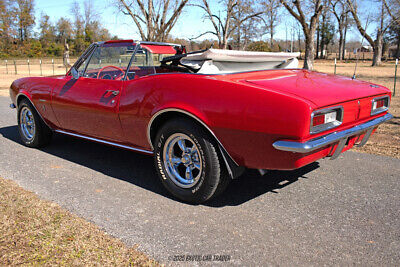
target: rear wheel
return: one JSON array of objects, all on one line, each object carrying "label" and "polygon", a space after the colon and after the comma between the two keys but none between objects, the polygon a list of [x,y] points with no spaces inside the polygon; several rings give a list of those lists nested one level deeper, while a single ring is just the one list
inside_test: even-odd
[{"label": "rear wheel", "polygon": [[210,199],[215,195],[220,186],[225,187],[225,179],[230,179],[227,177],[222,177],[222,167],[217,152],[217,147],[214,140],[201,127],[189,120],[185,119],[176,119],[165,124],[159,131],[155,140],[155,165],[162,183],[171,194],[184,201],[192,203],[201,203]]},{"label": "rear wheel", "polygon": [[22,99],[18,106],[18,128],[22,143],[26,146],[31,147],[41,147],[47,145],[51,141],[52,133],[51,129],[45,124],[30,102],[26,99]]}]

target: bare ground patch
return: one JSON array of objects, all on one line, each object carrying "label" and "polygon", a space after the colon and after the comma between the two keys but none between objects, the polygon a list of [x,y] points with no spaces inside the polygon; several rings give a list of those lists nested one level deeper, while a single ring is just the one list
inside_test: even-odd
[{"label": "bare ground patch", "polygon": [[0,96],[4,96],[5,97],[9,96],[9,90],[5,88],[0,88]]},{"label": "bare ground patch", "polygon": [[54,203],[42,200],[32,193],[21,188],[14,182],[0,178],[0,265],[14,266],[19,265],[38,265],[97,266],[158,266],[159,264],[134,248],[128,248],[119,240],[110,236],[102,231],[98,227],[67,211]]}]

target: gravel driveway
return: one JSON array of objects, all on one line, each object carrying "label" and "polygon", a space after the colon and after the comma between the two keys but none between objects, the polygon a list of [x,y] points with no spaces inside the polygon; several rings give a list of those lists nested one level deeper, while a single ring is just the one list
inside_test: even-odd
[{"label": "gravel driveway", "polygon": [[0,96],[0,176],[17,181],[23,188],[36,192],[42,198],[54,201],[71,211],[99,225],[107,232],[121,239],[129,245],[139,244],[139,248],[163,263],[170,264],[183,259],[195,264],[210,263],[209,260],[229,261],[230,264],[259,265],[325,264],[334,265],[356,264],[361,265],[400,265],[400,159],[347,152],[334,161],[323,160],[296,171],[286,172],[273,171],[262,178],[250,172],[233,182],[222,196],[205,205],[192,206],[171,199],[159,183],[153,167],[152,158],[99,144],[56,134],[50,147],[40,150],[26,148],[20,144],[16,124],[16,111],[8,109],[9,99]]}]

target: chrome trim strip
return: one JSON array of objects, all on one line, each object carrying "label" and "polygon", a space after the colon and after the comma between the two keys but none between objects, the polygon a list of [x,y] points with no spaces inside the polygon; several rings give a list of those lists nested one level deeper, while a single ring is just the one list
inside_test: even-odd
[{"label": "chrome trim strip", "polygon": [[227,154],[236,165],[239,166],[237,163],[230,155],[222,144],[211,129],[201,120],[192,114],[186,111],[180,109],[172,108],[168,108],[159,111],[154,114],[150,120],[147,127],[147,138],[149,143],[152,150],[154,150],[154,147],[151,140],[150,134],[151,126],[154,120],[160,115],[167,112],[178,112],[186,115],[189,116],[197,121],[206,128],[209,133],[213,136],[221,147]]},{"label": "chrome trim strip", "polygon": [[11,104],[8,106],[12,109],[15,109],[16,107],[16,105],[12,103],[13,104]]},{"label": "chrome trim strip", "polygon": [[[389,96],[386,95],[386,96],[377,97],[373,99],[372,98],[371,105],[371,116],[376,115],[383,112],[387,111],[389,108],[390,103],[390,99]],[[373,110],[373,105],[377,100],[381,100],[382,99],[386,99],[386,106],[379,108],[378,108],[375,110]]]},{"label": "chrome trim strip", "polygon": [[[20,96],[23,96],[27,98],[28,100],[32,105],[36,111],[39,115],[42,120],[49,128],[49,129],[53,130],[53,128],[48,125],[48,124],[44,119],[41,114],[38,110],[34,104],[28,96],[22,93],[19,93],[16,97],[16,103],[18,103],[18,100]],[[16,107],[18,110],[18,105]]]},{"label": "chrome trim strip", "polygon": [[339,141],[344,138],[356,135],[369,130],[376,127],[381,124],[392,119],[394,115],[388,114],[369,121],[360,125],[355,126],[349,129],[325,135],[326,136],[319,137],[303,143],[292,141],[277,141],[273,143],[273,147],[277,149],[277,150],[294,152],[301,153],[307,153]]},{"label": "chrome trim strip", "polygon": [[55,132],[67,135],[84,139],[92,141],[113,146],[130,150],[144,153],[149,155],[153,155],[153,152],[148,150],[140,149],[116,143],[96,138],[73,133],[61,130],[55,130]]}]

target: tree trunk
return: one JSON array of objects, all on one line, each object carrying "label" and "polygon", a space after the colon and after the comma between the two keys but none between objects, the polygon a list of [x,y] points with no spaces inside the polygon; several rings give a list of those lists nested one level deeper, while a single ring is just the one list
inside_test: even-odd
[{"label": "tree trunk", "polygon": [[344,31],[343,39],[342,52],[342,60],[345,60],[346,48],[346,42],[347,30],[347,26],[346,24]]},{"label": "tree trunk", "polygon": [[320,28],[318,25],[317,32],[317,41],[316,46],[317,48],[316,53],[316,57],[314,57],[318,59],[319,57],[319,53],[320,37]]},{"label": "tree trunk", "polygon": [[313,70],[314,57],[315,57],[314,33],[307,36],[306,35],[305,44],[305,55],[304,64],[303,68],[306,69]]},{"label": "tree trunk", "polygon": [[378,66],[382,64],[381,57],[382,59],[382,52],[383,40],[383,36],[381,32],[378,32],[377,37],[376,41],[375,39],[375,44],[373,48],[373,59],[372,66]]},{"label": "tree trunk", "polygon": [[395,58],[399,58],[400,54],[400,36],[398,36],[397,45],[396,51]]},{"label": "tree trunk", "polygon": [[299,59],[303,59],[301,57],[301,31],[299,28],[298,33],[298,47],[300,54],[300,55]]},{"label": "tree trunk", "polygon": [[320,57],[318,58],[323,59],[325,55],[324,52],[325,45],[324,47],[325,38],[324,34],[321,35],[320,48]]},{"label": "tree trunk", "polygon": [[270,37],[270,46],[272,52],[273,46],[273,34],[271,30]]},{"label": "tree trunk", "polygon": [[342,30],[339,26],[339,54],[338,59],[340,60],[342,57],[343,41],[343,28]]},{"label": "tree trunk", "polygon": [[343,46],[343,33],[340,33],[339,36],[339,60],[342,59],[342,54],[343,50],[342,52]]},{"label": "tree trunk", "polygon": [[224,35],[222,41],[220,45],[220,49],[227,49],[228,41],[227,43],[227,39]]}]

